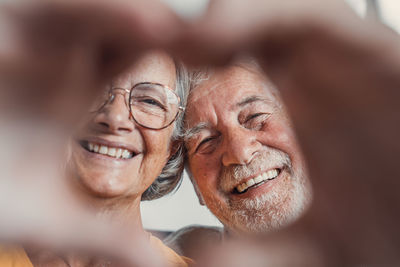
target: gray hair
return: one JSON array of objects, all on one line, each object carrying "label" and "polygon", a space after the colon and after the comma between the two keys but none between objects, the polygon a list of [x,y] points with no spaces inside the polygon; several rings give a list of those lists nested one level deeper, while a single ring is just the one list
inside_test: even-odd
[{"label": "gray hair", "polygon": [[[182,139],[184,127],[183,123],[184,113],[180,112],[174,124],[174,129],[171,140],[173,143],[174,147],[172,147],[173,151],[176,151],[172,157],[168,160],[161,173],[157,178],[143,194],[141,200],[150,200],[157,199],[169,193],[178,189],[181,183],[181,179],[184,167],[184,147]],[[180,98],[182,107],[186,107],[189,84],[189,76],[187,70],[183,64],[175,60],[176,72],[176,81],[175,90]]]}]

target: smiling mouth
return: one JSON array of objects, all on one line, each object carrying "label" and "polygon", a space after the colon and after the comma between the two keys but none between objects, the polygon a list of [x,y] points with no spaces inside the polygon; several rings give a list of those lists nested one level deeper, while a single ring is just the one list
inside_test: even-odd
[{"label": "smiling mouth", "polygon": [[117,159],[129,159],[133,158],[136,154],[134,152],[124,148],[118,147],[114,147],[87,141],[79,141],[79,143],[83,148],[89,152],[97,154],[105,155],[106,156]]},{"label": "smiling mouth", "polygon": [[269,181],[273,180],[277,177],[278,177],[281,172],[281,169],[277,168],[265,172],[260,174],[257,176],[242,183],[238,185],[234,188],[233,193],[238,194],[242,194],[248,191],[249,189],[257,187],[268,182]]}]

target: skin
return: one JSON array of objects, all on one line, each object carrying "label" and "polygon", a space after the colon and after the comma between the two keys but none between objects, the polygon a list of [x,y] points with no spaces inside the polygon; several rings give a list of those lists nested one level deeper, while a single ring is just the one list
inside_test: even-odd
[{"label": "skin", "polygon": [[[287,225],[302,213],[310,199],[310,192],[304,161],[289,120],[275,90],[269,82],[256,70],[248,69],[241,66],[231,66],[212,74],[210,78],[195,88],[189,97],[185,120],[188,136],[185,141],[188,154],[188,166],[197,191],[204,203],[225,226],[231,232],[242,233],[266,232]],[[279,175],[274,179],[260,185],[252,187],[240,194],[235,190],[236,186],[260,174],[275,168],[280,170]],[[273,156],[278,153],[288,156],[289,164],[281,157]],[[261,206],[254,206],[255,201],[260,201]],[[234,175],[235,170],[239,175]]]}]

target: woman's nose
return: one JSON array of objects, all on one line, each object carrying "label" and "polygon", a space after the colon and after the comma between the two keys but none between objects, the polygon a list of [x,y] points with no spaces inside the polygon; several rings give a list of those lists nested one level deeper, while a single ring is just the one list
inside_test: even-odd
[{"label": "woman's nose", "polygon": [[101,110],[95,115],[94,122],[101,127],[106,129],[111,132],[116,133],[122,133],[131,132],[135,126],[133,122],[130,118],[130,113],[129,108],[126,104],[125,95],[121,94],[115,94]]}]

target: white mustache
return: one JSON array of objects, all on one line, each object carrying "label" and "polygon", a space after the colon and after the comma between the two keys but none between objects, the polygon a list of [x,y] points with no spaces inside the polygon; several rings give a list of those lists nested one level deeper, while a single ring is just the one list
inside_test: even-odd
[{"label": "white mustache", "polygon": [[272,168],[286,168],[290,173],[292,164],[288,154],[276,149],[269,148],[266,150],[261,151],[257,154],[256,154],[249,164],[245,165],[234,165],[223,168],[220,177],[220,185],[223,190],[231,190],[240,181],[250,176],[253,176]]}]

